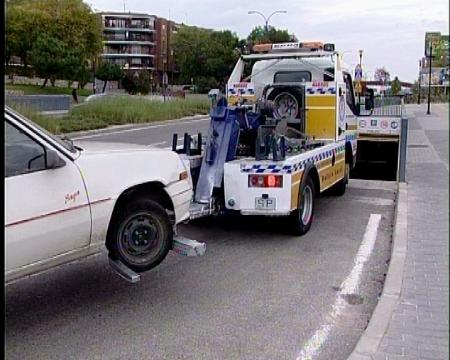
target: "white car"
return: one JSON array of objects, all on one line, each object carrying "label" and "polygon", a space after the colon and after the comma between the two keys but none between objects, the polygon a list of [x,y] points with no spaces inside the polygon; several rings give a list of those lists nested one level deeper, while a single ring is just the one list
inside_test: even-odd
[{"label": "white car", "polygon": [[111,258],[122,263],[135,272],[143,272],[156,266],[165,258],[173,243],[175,225],[189,218],[189,206],[192,196],[192,185],[184,164],[175,152],[134,145],[81,142],[74,146],[71,140],[54,136],[9,108],[5,107],[5,244],[6,255],[5,278],[6,283],[97,252],[105,245]]}]

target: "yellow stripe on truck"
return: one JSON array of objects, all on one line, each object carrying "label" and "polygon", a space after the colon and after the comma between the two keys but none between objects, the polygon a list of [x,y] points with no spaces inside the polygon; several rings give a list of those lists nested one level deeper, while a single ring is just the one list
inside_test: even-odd
[{"label": "yellow stripe on truck", "polygon": [[300,172],[293,173],[291,177],[291,210],[294,210],[298,208],[298,202],[300,186],[301,181],[303,173],[303,171],[298,171]]},{"label": "yellow stripe on truck", "polygon": [[317,172],[319,172],[320,190],[321,192],[328,188],[335,183],[344,177],[345,171],[345,158],[340,157],[342,159],[337,160],[334,166],[322,169]]}]

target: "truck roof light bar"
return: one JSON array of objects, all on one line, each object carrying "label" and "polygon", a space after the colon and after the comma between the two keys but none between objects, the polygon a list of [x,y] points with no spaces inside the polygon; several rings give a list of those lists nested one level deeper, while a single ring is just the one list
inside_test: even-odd
[{"label": "truck roof light bar", "polygon": [[253,53],[274,53],[294,51],[299,52],[307,52],[324,50],[327,51],[334,51],[334,44],[325,43],[318,41],[310,41],[306,42],[298,42],[276,43],[272,43],[258,44],[253,46]]}]

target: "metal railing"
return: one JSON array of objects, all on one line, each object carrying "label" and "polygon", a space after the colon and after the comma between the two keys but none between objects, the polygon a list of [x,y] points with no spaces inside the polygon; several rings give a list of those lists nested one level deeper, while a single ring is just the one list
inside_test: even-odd
[{"label": "metal railing", "polygon": [[361,106],[361,115],[376,117],[402,117],[403,111],[404,111],[403,98],[402,96],[377,96],[374,100],[374,108],[372,111],[368,111],[363,108],[364,105]]}]

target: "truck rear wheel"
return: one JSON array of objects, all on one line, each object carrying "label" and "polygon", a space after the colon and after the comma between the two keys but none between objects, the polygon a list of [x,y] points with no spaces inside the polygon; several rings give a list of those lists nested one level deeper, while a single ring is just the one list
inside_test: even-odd
[{"label": "truck rear wheel", "polygon": [[289,219],[291,227],[292,232],[296,235],[303,235],[308,232],[311,226],[313,219],[315,204],[315,188],[314,183],[309,175],[308,177],[302,186],[300,190],[299,199],[299,208],[295,210],[290,214]]},{"label": "truck rear wheel", "polygon": [[131,201],[118,215],[113,221],[111,234],[108,240],[108,248],[112,257],[119,260],[131,269],[137,272],[143,272],[151,269],[157,266],[167,255],[172,246],[173,238],[173,232],[171,223],[168,215],[163,207],[153,200],[145,198],[139,198]]}]

